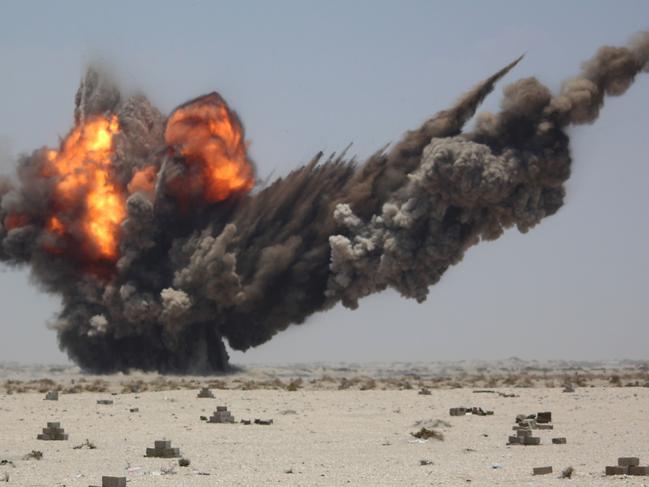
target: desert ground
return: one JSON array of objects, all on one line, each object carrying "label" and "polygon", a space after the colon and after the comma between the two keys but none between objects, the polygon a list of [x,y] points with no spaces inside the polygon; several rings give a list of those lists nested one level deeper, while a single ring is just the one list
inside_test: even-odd
[{"label": "desert ground", "polygon": [[[6,363],[0,370],[0,485],[33,486],[100,486],[102,475],[126,477],[129,486],[239,486],[264,485],[317,486],[526,486],[576,485],[581,486],[648,486],[649,477],[603,475],[605,465],[616,465],[619,456],[638,456],[642,465],[648,465],[649,369],[644,362],[588,363],[553,362],[542,364],[513,359],[487,363],[467,362],[419,364],[311,364],[280,367],[256,366],[223,376],[164,376],[140,373],[93,376],[83,374],[73,367],[29,367]],[[506,445],[517,415],[551,411],[553,430],[533,430],[542,440],[539,446]],[[181,468],[177,458],[145,458],[145,450],[164,438],[170,441],[191,464]],[[65,441],[46,441],[35,439],[48,422],[59,422],[69,436]],[[210,416],[218,406],[227,406],[236,419],[234,424],[210,424],[200,418]],[[472,406],[494,411],[493,415],[450,416],[449,408]],[[440,435],[423,441],[411,435],[424,427]],[[532,476],[533,467],[553,466],[553,474]],[[196,398],[199,387],[210,387],[215,398]],[[46,391],[59,390],[59,401],[44,400]],[[559,478],[566,467],[575,469],[570,479]],[[566,437],[567,444],[552,444],[553,437]],[[274,420],[270,425],[253,424],[255,419]],[[563,392],[567,384],[574,386],[574,392]],[[42,452],[38,460],[30,452]],[[108,399],[112,404],[96,403]]]}]

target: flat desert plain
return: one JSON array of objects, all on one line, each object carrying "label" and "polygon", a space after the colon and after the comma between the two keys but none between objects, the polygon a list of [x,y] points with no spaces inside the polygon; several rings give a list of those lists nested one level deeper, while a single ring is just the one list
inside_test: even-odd
[{"label": "flat desert plain", "polygon": [[[315,368],[294,370],[292,380],[286,377],[290,369],[257,369],[216,379],[212,377],[108,376],[100,378],[57,372],[44,380],[4,371],[0,400],[0,485],[31,486],[100,486],[102,475],[126,477],[129,486],[257,486],[268,485],[315,486],[648,486],[649,477],[604,476],[604,466],[616,464],[619,456],[639,456],[641,465],[649,465],[649,387],[616,385],[620,376],[604,381],[610,370],[600,377],[602,385],[583,385],[565,393],[562,387],[536,384],[530,387],[491,387],[487,393],[475,393],[475,379],[452,380],[452,388],[433,378],[412,374],[386,378],[374,369],[332,369],[325,375]],[[541,439],[541,446],[506,445],[517,415],[534,413],[551,410],[554,430],[533,430]],[[180,467],[177,459],[145,458],[145,450],[165,438],[192,462],[186,467]],[[35,439],[48,422],[59,422],[69,436],[67,441],[44,441]],[[226,406],[236,419],[234,424],[210,424],[200,418],[211,415],[218,406]],[[495,411],[493,415],[449,416],[450,407],[473,406]],[[444,438],[421,440],[410,435],[423,427],[438,431]],[[199,385],[211,385],[215,398],[197,398]],[[533,467],[553,466],[553,474],[532,476]],[[61,390],[58,401],[44,400],[44,389]],[[563,468],[574,467],[572,479],[559,478]],[[42,451],[42,459],[24,458],[31,451]],[[551,444],[552,437],[566,437],[566,445]],[[273,419],[272,425],[254,424],[254,419]],[[430,388],[430,395],[419,394],[422,383]],[[113,400],[110,405],[96,403],[102,399]],[[253,419],[253,424],[241,424],[240,420]],[[350,380],[363,372],[361,381]],[[84,383],[83,390],[69,388]]]}]

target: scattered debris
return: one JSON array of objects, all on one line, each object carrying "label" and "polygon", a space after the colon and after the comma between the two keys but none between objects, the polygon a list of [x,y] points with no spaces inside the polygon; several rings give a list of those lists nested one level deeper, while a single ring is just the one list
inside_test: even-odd
[{"label": "scattered debris", "polygon": [[497,391],[491,390],[474,390],[471,392],[476,393],[494,393]]},{"label": "scattered debris", "polygon": [[179,466],[182,467],[187,467],[189,466],[191,462],[190,459],[186,458],[180,458],[178,461]]},{"label": "scattered debris", "polygon": [[215,397],[213,393],[209,388],[205,387],[201,388],[197,396],[197,398],[213,398]]},{"label": "scattered debris", "polygon": [[15,464],[11,461],[9,460],[3,459],[1,460],[0,461],[0,465],[9,465],[14,468],[15,468]]},{"label": "scattered debris", "polygon": [[293,415],[297,414],[297,411],[291,409],[287,409],[287,410],[280,411],[280,413],[278,414],[285,415]]},{"label": "scattered debris", "polygon": [[426,420],[419,420],[414,423],[412,427],[418,428],[423,427],[431,429],[443,427],[452,427],[451,423],[443,420],[437,419],[435,420],[431,419]]},{"label": "scattered debris", "polygon": [[201,421],[206,421],[209,419],[205,416],[201,415],[200,418]]},{"label": "scattered debris", "polygon": [[420,395],[431,395],[431,393],[430,389],[423,387],[425,388],[419,389],[421,390],[417,393]]},{"label": "scattered debris", "polygon": [[500,397],[511,398],[518,398],[519,396],[518,394],[512,393],[504,393],[499,391],[498,394]]},{"label": "scattered debris", "polygon": [[24,456],[23,455],[23,460],[28,460],[32,459],[37,460],[41,460],[43,456],[43,452],[36,450],[32,450],[32,451]]},{"label": "scattered debris", "polygon": [[145,456],[149,457],[172,458],[176,458],[180,457],[179,448],[171,448],[171,440],[156,440],[154,443],[154,448],[147,448]]},{"label": "scattered debris", "polygon": [[81,448],[95,449],[97,448],[95,444],[86,439],[85,442],[82,443],[73,447],[73,449],[83,449]]},{"label": "scattered debris", "polygon": [[241,419],[240,422],[241,424],[245,425],[249,425],[253,422],[251,420]]},{"label": "scattered debris", "polygon": [[9,474],[6,472],[1,476],[0,477],[0,481],[7,482],[9,482],[10,478]]},{"label": "scattered debris", "polygon": [[99,399],[101,400],[97,400],[96,403],[102,405],[111,405],[113,404],[113,400],[111,399]]},{"label": "scattered debris", "polygon": [[423,459],[419,461],[420,466],[432,465],[434,463],[431,460]]},{"label": "scattered debris", "polygon": [[480,407],[457,407],[455,408],[450,408],[449,412],[451,416],[463,416],[469,414],[473,415],[484,416],[492,415],[495,413],[489,410],[485,411]]},{"label": "scattered debris", "polygon": [[160,471],[161,475],[173,475],[177,474],[176,470],[174,465],[172,465],[168,467],[161,467]]},{"label": "scattered debris", "polygon": [[64,433],[64,429],[60,427],[60,422],[48,422],[46,428],[43,428],[43,433],[36,436],[38,440],[68,440],[68,434]]},{"label": "scattered debris", "polygon": [[422,427],[420,430],[414,433],[411,433],[412,436],[419,439],[428,439],[432,438],[443,442],[444,438],[443,433],[433,429],[429,429]]},{"label": "scattered debris", "polygon": [[569,385],[565,385],[562,392],[567,393],[571,393],[575,392],[575,388],[572,385],[568,384]]},{"label": "scattered debris", "polygon": [[130,407],[129,412],[133,413],[138,412],[139,412],[139,408],[135,407],[131,408]]},{"label": "scattered debris", "polygon": [[575,471],[574,467],[570,466],[569,466],[562,470],[562,471],[559,478],[565,479],[564,478],[570,479],[575,472]]},{"label": "scattered debris", "polygon": [[260,419],[255,419],[254,422],[255,424],[262,425],[269,425],[273,424],[273,419],[264,420]]},{"label": "scattered debris", "polygon": [[552,466],[544,466],[542,467],[534,467],[533,470],[533,475],[543,475],[550,474],[554,471]]},{"label": "scattered debris", "polygon": [[226,406],[217,406],[216,410],[210,418],[208,422],[213,423],[234,423],[234,418],[232,414],[228,411]]}]

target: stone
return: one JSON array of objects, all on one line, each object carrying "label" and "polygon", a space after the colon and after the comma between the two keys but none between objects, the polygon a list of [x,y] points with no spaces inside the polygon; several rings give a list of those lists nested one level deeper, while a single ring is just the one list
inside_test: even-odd
[{"label": "stone", "polygon": [[628,472],[628,468],[630,467],[622,466],[606,466],[605,469],[605,474],[610,476],[611,475],[626,475]]},{"label": "stone", "polygon": [[533,475],[541,475],[550,474],[554,471],[552,466],[545,466],[543,467],[534,467],[533,470]]},{"label": "stone", "polygon": [[559,437],[555,438],[552,438],[552,443],[555,444],[566,444],[567,442],[566,438],[564,437]]},{"label": "stone", "polygon": [[638,466],[639,464],[639,458],[637,457],[619,457],[618,460],[618,466]]},{"label": "stone", "polygon": [[629,465],[628,470],[629,475],[636,476],[648,476],[649,474],[649,466],[630,466]]}]

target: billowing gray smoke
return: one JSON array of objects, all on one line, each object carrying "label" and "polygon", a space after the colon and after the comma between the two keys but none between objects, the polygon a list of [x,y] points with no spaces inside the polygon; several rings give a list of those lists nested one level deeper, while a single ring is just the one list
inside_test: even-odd
[{"label": "billowing gray smoke", "polygon": [[[88,235],[99,235],[102,231],[84,222],[92,208],[91,198],[100,183],[78,171],[65,174],[47,169],[56,156],[41,148],[19,162],[17,182],[1,181],[0,257],[10,264],[27,264],[44,290],[62,295],[63,307],[55,323],[62,349],[87,370],[102,372],[140,368],[166,372],[224,370],[229,362],[222,339],[239,351],[269,341],[276,333],[340,302],[353,309],[362,297],[389,288],[422,302],[431,286],[478,241],[495,239],[513,225],[524,233],[562,206],[571,164],[567,126],[594,122],[607,95],[622,95],[639,72],[649,70],[649,32],[639,33],[626,48],[603,47],[555,95],[533,77],[506,86],[499,113],[478,115],[474,131],[461,131],[482,101],[518,60],[476,86],[451,108],[436,115],[389,150],[381,150],[361,164],[335,156],[323,161],[320,153],[311,162],[266,187],[249,192],[253,165],[241,150],[218,134],[201,132],[206,117],[213,121],[226,116],[238,127],[237,115],[214,93],[184,104],[166,118],[141,95],[125,99],[108,79],[90,69],[76,96],[75,121],[82,130],[98,117],[117,117],[119,127],[110,156],[109,189],[124,197],[124,216],[117,221],[116,256],[111,255],[110,238],[103,248],[87,244]],[[226,192],[207,183],[204,158],[223,155],[244,165]],[[105,169],[95,152],[81,162]],[[73,197],[60,195],[72,181],[79,184]]]}]

